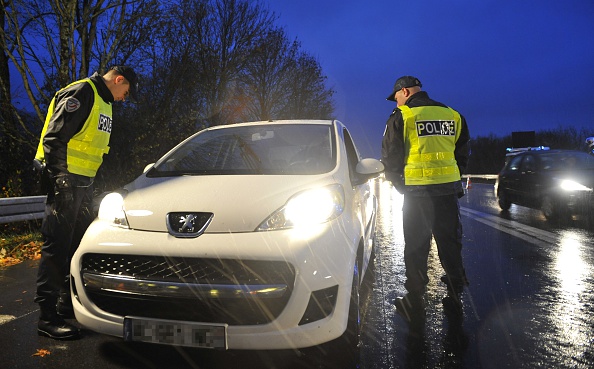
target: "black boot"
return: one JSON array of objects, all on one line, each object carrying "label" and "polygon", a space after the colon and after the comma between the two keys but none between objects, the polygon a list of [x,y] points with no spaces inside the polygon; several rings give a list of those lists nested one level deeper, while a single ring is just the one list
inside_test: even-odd
[{"label": "black boot", "polygon": [[452,284],[449,278],[445,275],[441,277],[441,281],[446,284],[447,290],[447,295],[442,300],[444,311],[448,317],[453,318],[458,318],[462,317],[463,313],[463,306],[461,296],[465,285],[469,285],[466,280],[461,283]]},{"label": "black boot", "polygon": [[72,303],[71,299],[70,292],[63,294],[62,295],[61,293],[56,306],[57,312],[62,318],[67,319],[75,318]]},{"label": "black boot", "polygon": [[456,323],[460,323],[463,318],[463,306],[461,296],[460,294],[449,292],[442,300],[443,307],[444,309],[444,313],[448,319],[452,322]]},{"label": "black boot", "polygon": [[40,303],[41,313],[38,323],[38,334],[41,336],[46,336],[55,339],[63,340],[70,339],[78,339],[80,332],[78,328],[64,321],[57,313],[55,303]]}]

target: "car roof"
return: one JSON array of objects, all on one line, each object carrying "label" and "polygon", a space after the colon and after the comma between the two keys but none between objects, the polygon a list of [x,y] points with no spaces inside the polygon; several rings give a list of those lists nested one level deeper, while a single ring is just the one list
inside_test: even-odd
[{"label": "car roof", "polygon": [[223,129],[228,128],[234,127],[251,126],[256,126],[260,125],[264,126],[271,125],[294,125],[298,124],[311,125],[325,125],[329,126],[338,121],[334,120],[325,120],[303,119],[293,119],[291,120],[273,120],[261,121],[245,122],[223,125],[213,126],[206,129],[207,130]]},{"label": "car roof", "polygon": [[571,153],[578,154],[588,154],[577,150],[555,149],[553,150],[543,150],[527,151],[516,154],[519,156],[532,155],[540,155],[559,154],[563,154],[563,153],[567,154]]}]

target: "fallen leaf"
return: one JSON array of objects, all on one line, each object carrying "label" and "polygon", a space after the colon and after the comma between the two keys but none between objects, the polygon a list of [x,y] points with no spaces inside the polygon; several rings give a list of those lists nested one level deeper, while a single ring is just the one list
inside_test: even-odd
[{"label": "fallen leaf", "polygon": [[22,261],[21,260],[11,257],[0,257],[0,266],[10,266],[18,264]]},{"label": "fallen leaf", "polygon": [[43,357],[52,353],[48,350],[44,349],[37,349],[37,352],[31,356],[38,356]]}]

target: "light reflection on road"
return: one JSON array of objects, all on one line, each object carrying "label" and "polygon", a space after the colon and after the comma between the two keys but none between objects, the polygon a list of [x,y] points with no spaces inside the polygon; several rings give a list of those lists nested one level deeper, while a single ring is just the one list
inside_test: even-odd
[{"label": "light reflection on road", "polygon": [[392,243],[396,242],[403,245],[404,243],[404,239],[402,229],[402,214],[403,196],[396,191],[389,181],[379,181],[379,201],[380,199],[379,209],[380,217],[384,220],[379,224],[385,228],[381,230],[383,234],[392,236]]},{"label": "light reflection on road", "polygon": [[559,279],[559,296],[554,302],[552,310],[553,320],[561,342],[560,347],[565,347],[572,351],[567,354],[575,355],[575,350],[588,340],[591,333],[588,323],[583,317],[590,315],[590,308],[584,303],[589,300],[584,298],[592,291],[586,291],[587,280],[592,274],[592,267],[583,259],[583,250],[586,245],[581,237],[576,236],[575,232],[569,231],[561,231],[559,247],[554,256],[554,275]]},{"label": "light reflection on road", "polygon": [[[483,218],[493,220],[491,226],[510,223],[513,227],[503,231],[532,244],[525,246],[515,243],[509,247],[499,246],[500,250],[511,250],[515,260],[524,260],[528,263],[520,270],[527,277],[523,282],[527,286],[538,287],[533,290],[526,286],[525,291],[532,293],[524,294],[512,302],[518,307],[506,315],[507,326],[511,328],[515,326],[523,328],[508,337],[515,343],[509,348],[514,350],[520,363],[531,367],[537,363],[539,367],[591,367],[594,356],[592,350],[592,315],[591,311],[594,293],[592,276],[594,271],[593,241],[592,222],[585,216],[578,216],[554,222],[547,221],[539,210],[513,205],[508,212],[502,212],[497,205],[492,191],[485,191],[488,185],[478,185],[478,192],[470,191],[465,200],[471,209],[466,216],[474,217],[473,211],[479,210],[490,215]],[[499,222],[492,219],[493,215],[499,217]],[[517,319],[525,314],[525,319]],[[514,231],[524,233],[518,235]]]}]

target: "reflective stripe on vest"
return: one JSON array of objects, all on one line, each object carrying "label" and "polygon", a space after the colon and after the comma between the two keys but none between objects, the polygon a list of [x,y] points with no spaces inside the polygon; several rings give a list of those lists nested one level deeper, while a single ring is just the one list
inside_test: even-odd
[{"label": "reflective stripe on vest", "polygon": [[404,105],[397,108],[402,112],[404,124],[404,138],[406,157],[405,161],[404,176],[406,185],[425,185],[447,183],[460,180],[460,173],[454,156],[455,144],[459,137],[461,129],[461,117],[456,111],[450,108],[435,106],[409,107]]},{"label": "reflective stripe on vest", "polygon": [[[103,160],[103,155],[109,152],[109,143],[112,121],[112,106],[104,101],[99,95],[93,82],[89,79],[84,79],[73,83],[64,88],[80,83],[89,83],[94,92],[94,103],[91,111],[81,130],[73,137],[69,141],[67,147],[67,168],[70,173],[86,176],[91,178],[95,176]],[[41,136],[36,155],[36,159],[44,162],[43,140],[55,108],[55,95],[50,104]]]}]

